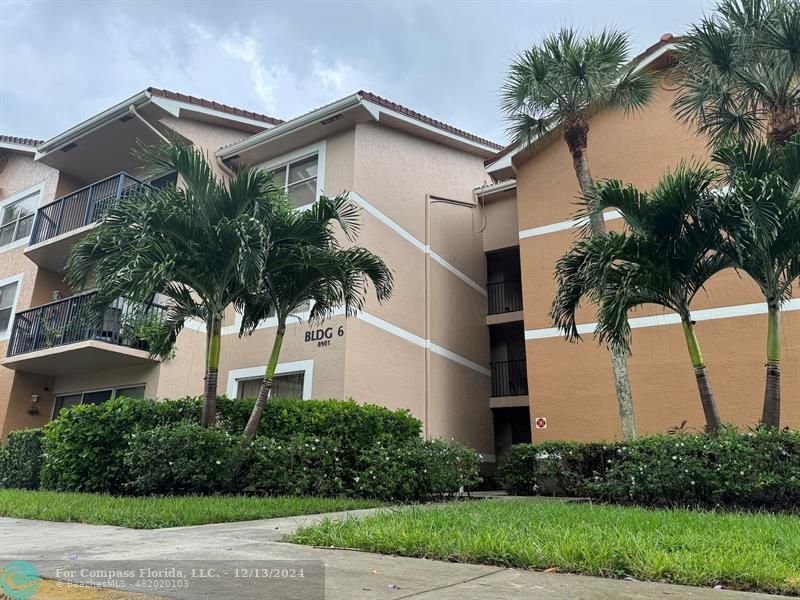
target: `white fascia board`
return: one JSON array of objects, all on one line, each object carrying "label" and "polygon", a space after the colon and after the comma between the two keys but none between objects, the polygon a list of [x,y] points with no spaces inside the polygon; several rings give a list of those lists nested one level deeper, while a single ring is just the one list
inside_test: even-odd
[{"label": "white fascia board", "polygon": [[184,110],[207,115],[234,122],[240,123],[265,129],[269,129],[275,126],[267,122],[244,117],[198,105],[153,95],[152,100],[154,104],[162,108],[177,118],[181,118],[181,110]]},{"label": "white fascia board", "polygon": [[148,92],[143,91],[73,127],[38,146],[36,157],[38,159],[61,146],[80,138],[103,126],[112,120],[119,118],[128,112],[128,107],[133,104],[137,108],[151,101],[151,96]]},{"label": "white fascia board", "polygon": [[216,155],[224,160],[272,140],[284,137],[327,118],[356,107],[362,104],[360,94],[354,94],[343,99],[311,112],[307,114],[246,138],[238,143],[217,150]]},{"label": "white fascia board", "polygon": [[4,142],[0,141],[0,149],[5,150],[35,155],[37,151],[36,147],[24,144],[19,144],[8,142]]},{"label": "white fascia board", "polygon": [[434,126],[400,112],[386,108],[367,100],[362,100],[362,105],[369,108],[370,112],[379,116],[384,113],[392,117],[403,121],[413,126],[418,127],[431,133],[451,140],[458,143],[463,144],[494,154],[500,150],[496,147],[483,144]]},{"label": "white fascia board", "polygon": [[498,159],[494,162],[486,166],[487,172],[491,174],[493,172],[512,167],[512,156],[518,153],[522,148],[522,146],[518,146],[517,148],[508,152],[503,156]]}]

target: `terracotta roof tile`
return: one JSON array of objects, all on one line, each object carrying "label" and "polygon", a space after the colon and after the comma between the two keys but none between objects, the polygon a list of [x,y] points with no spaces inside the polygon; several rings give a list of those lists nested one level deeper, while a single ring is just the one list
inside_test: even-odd
[{"label": "terracotta roof tile", "polygon": [[18,137],[14,136],[0,135],[0,142],[36,147],[44,141],[35,139]]},{"label": "terracotta roof tile", "polygon": [[150,94],[161,97],[188,103],[208,108],[222,112],[250,119],[264,122],[273,125],[279,125],[285,121],[270,116],[219,103],[214,101],[159,88],[150,87],[146,89]]},{"label": "terracotta roof tile", "polygon": [[412,110],[404,106],[391,101],[370,92],[361,90],[359,93],[363,99],[373,102],[388,109],[395,111],[447,132],[477,143],[479,143],[499,150],[503,146],[465,131]]}]

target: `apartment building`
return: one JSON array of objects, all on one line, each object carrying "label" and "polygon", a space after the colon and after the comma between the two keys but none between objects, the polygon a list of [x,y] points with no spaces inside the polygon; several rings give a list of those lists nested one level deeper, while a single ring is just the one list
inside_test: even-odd
[{"label": "apartment building", "polygon": [[[608,351],[592,339],[596,307],[582,306],[577,317],[584,342],[567,343],[553,326],[548,313],[555,293],[554,264],[574,240],[580,224],[574,219],[580,192],[567,146],[558,134],[524,149],[508,148],[487,163],[487,171],[499,182],[477,191],[486,215],[484,242],[487,256],[493,396],[489,402],[497,408],[500,395],[513,391],[515,395],[501,399],[504,407],[516,406],[522,421],[528,413],[533,439],[540,441],[555,439],[588,440],[614,439],[622,436]],[[711,279],[692,307],[697,331],[723,421],[744,426],[757,424],[761,416],[766,362],[767,307],[757,287],[744,275],[729,269]],[[669,33],[637,59],[642,68],[654,69],[660,76],[653,102],[638,114],[626,115],[613,111],[601,111],[590,118],[588,157],[594,179],[619,179],[643,189],[652,188],[666,171],[683,161],[708,161],[707,143],[673,117],[670,106],[678,90],[664,75],[674,59],[675,41]],[[653,305],[631,314],[632,342],[629,369],[639,432],[665,432],[686,420],[686,426],[702,432],[705,421],[678,316]],[[783,308],[782,425],[800,428],[800,298],[793,299]],[[528,433],[516,418],[498,441],[523,441]],[[609,210],[604,216],[609,230],[622,230],[620,214]],[[491,313],[500,311],[504,319],[498,323]],[[531,389],[527,397],[515,392]]]},{"label": "apartment building", "polygon": [[[298,210],[314,202],[319,195],[347,191],[362,210],[362,229],[358,242],[381,254],[394,272],[396,283],[393,300],[380,306],[372,297],[358,318],[335,316],[320,326],[310,327],[302,314],[288,328],[278,369],[277,394],[307,398],[353,398],[394,408],[406,408],[424,421],[425,434],[458,439],[479,449],[491,460],[494,449],[490,395],[489,344],[485,318],[487,297],[482,236],[476,220],[474,189],[489,182],[484,163],[500,146],[363,91],[287,122],[151,87],[47,141],[8,139],[2,149],[7,163],[0,175],[0,204],[3,226],[0,271],[3,316],[0,368],[0,420],[3,435],[13,429],[44,424],[62,408],[83,402],[101,402],[118,395],[160,398],[201,394],[205,337],[202,326],[190,321],[178,339],[175,358],[157,361],[124,327],[132,308],[122,299],[110,307],[100,327],[88,327],[78,315],[88,293],[69,289],[62,280],[70,246],[94,228],[104,209],[135,185],[159,186],[176,178],[168,173],[143,181],[131,150],[140,142],[155,143],[175,134],[207,152],[220,178],[242,163],[273,171]],[[219,392],[234,396],[253,396],[271,347],[276,323],[268,319],[249,337],[239,338],[239,316],[231,309],[224,324]],[[153,315],[164,309],[154,304]]]},{"label": "apartment building", "polygon": [[[87,327],[77,316],[87,294],[64,286],[63,272],[70,246],[94,227],[106,207],[135,185],[163,185],[176,177],[168,172],[143,181],[131,150],[138,142],[157,143],[166,135],[178,135],[207,152],[219,177],[240,165],[272,170],[299,211],[320,197],[346,191],[363,212],[359,242],[384,258],[395,273],[395,296],[382,306],[371,297],[358,317],[335,316],[320,326],[310,326],[301,314],[288,326],[277,374],[276,395],[307,398],[345,398],[408,410],[423,421],[425,435],[453,438],[479,449],[489,462],[512,443],[552,439],[598,440],[621,436],[608,352],[590,340],[594,310],[584,306],[579,319],[588,338],[581,344],[566,343],[547,317],[554,291],[553,266],[576,236],[575,203],[579,191],[567,147],[557,135],[525,149],[505,148],[364,91],[287,121],[159,89],[149,88],[47,141],[0,137],[0,408],[0,433],[46,423],[63,407],[83,402],[101,402],[116,395],[162,398],[202,394],[205,334],[201,325],[188,322],[171,360],[157,361],[124,329],[130,306],[122,299],[110,307],[100,328]],[[716,276],[696,305],[695,318],[723,420],[749,425],[758,421],[762,396],[766,306],[754,285],[732,271]],[[601,111],[590,118],[589,160],[595,178],[619,178],[643,188],[653,186],[665,170],[685,159],[707,160],[705,142],[674,120],[669,107],[675,88],[662,79],[652,105],[637,115]],[[689,427],[702,428],[703,417],[680,326],[673,316],[651,306],[632,316],[633,340],[630,370],[640,432],[662,432],[686,419]],[[220,371],[220,394],[254,396],[276,331],[274,320],[265,320],[251,336],[239,338],[239,316],[231,309],[224,322]],[[784,317],[784,422],[800,427],[800,300],[791,301]],[[674,43],[667,35],[638,58],[640,66],[662,73],[672,62]],[[606,216],[609,228],[622,228],[621,218],[611,211]]]}]

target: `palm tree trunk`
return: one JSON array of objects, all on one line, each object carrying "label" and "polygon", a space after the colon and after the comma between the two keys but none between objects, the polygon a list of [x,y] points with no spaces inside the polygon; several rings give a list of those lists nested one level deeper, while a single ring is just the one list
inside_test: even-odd
[{"label": "palm tree trunk", "polygon": [[[623,348],[611,347],[611,361],[619,412],[624,440],[631,440],[637,438],[637,427],[629,375],[627,355]],[[564,124],[564,137],[571,154],[574,168],[582,192],[585,196],[593,186],[593,182],[586,152],[589,126],[584,116],[579,114],[566,120]],[[605,223],[602,211],[592,210],[590,214],[590,223],[592,232],[601,235],[606,233]]]},{"label": "palm tree trunk", "polygon": [[796,108],[790,104],[783,106],[776,106],[771,109],[768,116],[767,129],[767,140],[772,146],[777,147],[782,145],[800,131],[800,117]]},{"label": "palm tree trunk", "polygon": [[721,421],[717,406],[707,374],[701,350],[695,333],[694,326],[690,319],[682,319],[682,324],[687,346],[694,370],[701,402],[706,420],[706,432],[711,433],[718,431],[721,426]]},{"label": "palm tree trunk", "polygon": [[216,422],[216,404],[218,384],[218,374],[220,357],[221,335],[221,318],[215,314],[206,324],[207,336],[206,359],[204,385],[204,399],[202,408],[201,425],[208,428]]},{"label": "palm tree trunk", "polygon": [[781,348],[780,329],[780,306],[770,306],[768,310],[768,328],[767,351],[766,378],[765,393],[761,422],[765,427],[780,428],[781,396],[780,369],[780,352]]},{"label": "palm tree trunk", "polygon": [[273,379],[277,365],[285,333],[285,320],[282,321],[277,330],[271,353],[259,391],[257,398],[243,434],[242,446],[246,447],[250,445],[256,434],[268,399],[273,385]]}]

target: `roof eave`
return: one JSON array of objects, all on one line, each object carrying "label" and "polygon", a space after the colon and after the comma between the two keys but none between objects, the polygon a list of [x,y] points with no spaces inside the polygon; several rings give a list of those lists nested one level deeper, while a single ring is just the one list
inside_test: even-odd
[{"label": "roof eave", "polygon": [[231,145],[218,149],[215,154],[222,159],[226,160],[270,141],[284,137],[302,129],[313,125],[327,118],[355,108],[361,105],[361,98],[359,94],[353,94],[326,106],[251,136]]},{"label": "roof eave", "polygon": [[9,151],[34,155],[36,154],[37,150],[35,146],[24,144],[19,144],[8,142],[0,141],[0,150],[4,150]]},{"label": "roof eave", "polygon": [[37,160],[41,157],[56,149],[84,136],[127,113],[131,104],[138,108],[148,103],[152,97],[148,92],[143,91],[127,99],[46,141],[37,148]]}]

